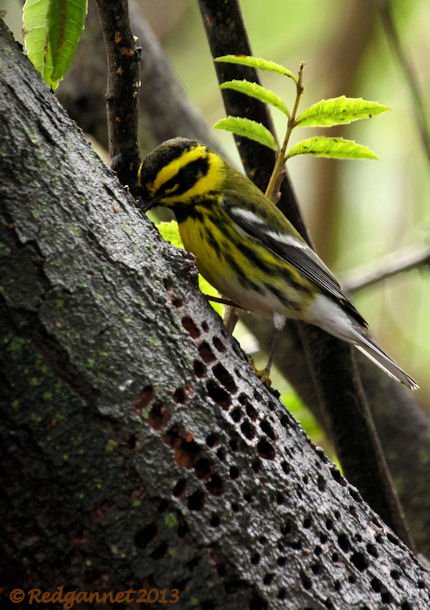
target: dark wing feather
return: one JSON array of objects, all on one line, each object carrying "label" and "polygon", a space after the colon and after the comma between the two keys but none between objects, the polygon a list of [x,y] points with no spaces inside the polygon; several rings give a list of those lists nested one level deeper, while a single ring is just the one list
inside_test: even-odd
[{"label": "dark wing feather", "polygon": [[[246,233],[255,240],[269,249],[272,253],[293,266],[324,293],[338,301],[346,312],[350,315],[362,326],[367,327],[367,323],[343,293],[337,280],[319,257],[301,238],[291,234],[292,243],[286,243],[283,232],[269,229],[263,217],[258,217],[251,209],[245,210],[241,207],[239,198],[235,197],[224,200],[223,207],[240,230]],[[234,204],[237,199],[237,205]]]}]

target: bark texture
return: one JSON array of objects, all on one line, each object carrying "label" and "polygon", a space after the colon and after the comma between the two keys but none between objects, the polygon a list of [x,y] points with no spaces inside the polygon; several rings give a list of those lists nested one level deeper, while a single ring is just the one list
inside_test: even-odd
[{"label": "bark texture", "polygon": [[6,598],[10,587],[112,591],[154,587],[180,590],[180,609],[296,608],[379,608],[384,604],[398,608],[428,608],[430,574],[311,443],[273,395],[253,374],[236,343],[225,336],[221,322],[196,289],[195,267],[187,257],[162,241],[149,221],[141,217],[111,171],[104,167],[0,24],[0,177],[2,229],[0,246],[1,404],[0,437],[2,493],[0,500],[2,607],[16,607]]}]

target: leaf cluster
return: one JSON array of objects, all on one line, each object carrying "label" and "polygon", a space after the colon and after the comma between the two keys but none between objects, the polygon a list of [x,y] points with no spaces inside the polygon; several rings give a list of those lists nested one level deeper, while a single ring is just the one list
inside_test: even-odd
[{"label": "leaf cluster", "polygon": [[376,154],[367,147],[345,138],[318,136],[301,140],[290,149],[286,150],[292,130],[298,127],[320,127],[324,128],[349,123],[383,113],[390,108],[377,102],[343,96],[322,100],[305,109],[301,114],[297,114],[300,98],[303,91],[302,80],[303,65],[301,66],[297,76],[282,65],[256,57],[235,55],[227,55],[216,58],[217,62],[233,63],[279,74],[292,80],[296,86],[296,97],[291,111],[281,97],[271,90],[259,84],[245,80],[232,80],[222,83],[221,88],[236,91],[254,98],[277,109],[287,117],[287,128],[283,146],[280,148],[272,133],[262,124],[247,118],[230,116],[217,122],[214,128],[227,130],[237,135],[249,138],[281,154],[283,164],[288,158],[299,155],[307,155],[343,159],[377,159]]}]

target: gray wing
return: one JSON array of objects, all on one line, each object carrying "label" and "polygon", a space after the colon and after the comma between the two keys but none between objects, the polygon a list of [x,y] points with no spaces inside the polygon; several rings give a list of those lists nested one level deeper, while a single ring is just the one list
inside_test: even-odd
[{"label": "gray wing", "polygon": [[265,220],[250,209],[245,209],[239,205],[239,200],[235,206],[236,197],[225,199],[223,203],[223,207],[240,231],[244,232],[253,239],[268,248],[272,253],[293,266],[324,293],[338,301],[342,308],[363,326],[368,326],[365,321],[343,293],[338,281],[316,253],[300,238],[287,232],[270,229]]}]

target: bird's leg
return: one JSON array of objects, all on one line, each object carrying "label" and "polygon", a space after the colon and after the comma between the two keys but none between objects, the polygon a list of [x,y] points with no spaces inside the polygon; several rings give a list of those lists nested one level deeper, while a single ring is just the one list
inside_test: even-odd
[{"label": "bird's leg", "polygon": [[281,332],[285,326],[286,320],[285,316],[276,312],[275,312],[273,316],[274,331],[271,342],[268,360],[265,367],[259,375],[266,384],[269,381],[273,358],[281,336]]}]

